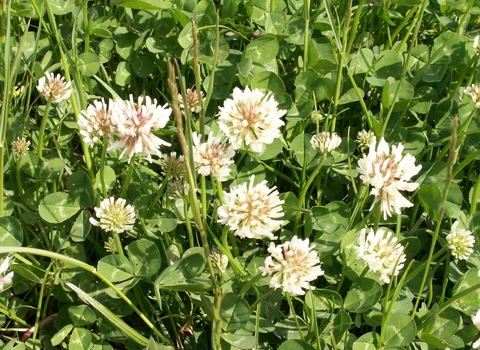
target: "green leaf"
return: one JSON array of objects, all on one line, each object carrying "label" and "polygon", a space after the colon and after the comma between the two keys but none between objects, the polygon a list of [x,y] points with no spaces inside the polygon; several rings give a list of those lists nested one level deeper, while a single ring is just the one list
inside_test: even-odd
[{"label": "green leaf", "polygon": [[84,326],[89,325],[95,322],[96,321],[96,317],[95,313],[89,306],[85,305],[80,305],[76,306],[70,306],[68,309],[68,313],[73,322],[75,326]]},{"label": "green leaf", "polygon": [[71,237],[72,241],[77,242],[84,242],[87,237],[89,233],[91,228],[91,224],[89,220],[91,216],[89,212],[83,209],[79,214],[71,228]]},{"label": "green leaf", "polygon": [[172,4],[170,0],[124,0],[119,2],[115,1],[112,1],[112,4],[119,6],[133,9],[144,10],[160,10],[172,8]]},{"label": "green leaf", "polygon": [[416,326],[414,321],[409,315],[402,313],[392,313],[388,319],[385,330],[384,334],[384,342],[386,346],[391,347],[401,347],[408,346],[415,339],[416,331]]},{"label": "green leaf", "polygon": [[[475,314],[480,307],[480,288],[476,288],[475,290],[459,298],[457,302],[452,305],[456,308],[459,309],[468,314]],[[470,269],[463,275],[453,288],[452,294],[457,294],[479,284],[480,282],[478,276],[479,269]]]},{"label": "green leaf", "polygon": [[309,165],[317,155],[319,153],[315,150],[314,150],[311,144],[312,135],[308,134],[300,134],[295,137],[295,139],[289,144],[294,154],[294,156],[298,164],[302,167]]},{"label": "green leaf", "polygon": [[67,193],[63,192],[57,192],[49,195],[42,200],[39,205],[39,213],[42,218],[46,221],[50,223],[59,223],[63,222],[71,217],[79,211],[80,207],[77,201],[75,201],[73,197]]},{"label": "green leaf", "polygon": [[308,71],[299,74],[295,79],[295,84],[294,98],[297,103],[302,104],[312,99],[312,90],[315,94],[316,101],[322,101],[327,99],[334,94],[334,85],[332,81],[319,75],[318,73],[312,71]]},{"label": "green leaf", "polygon": [[293,339],[289,339],[282,343],[278,348],[278,350],[315,350],[315,348],[307,343],[301,340]]},{"label": "green leaf", "polygon": [[223,296],[220,308],[220,316],[223,322],[221,327],[228,332],[233,332],[243,328],[248,321],[250,317],[250,308],[247,302],[241,297],[235,293],[228,293]]},{"label": "green leaf", "polygon": [[74,325],[72,324],[67,324],[62,328],[51,338],[51,342],[53,346],[56,346],[60,344],[70,333],[74,327]]},{"label": "green leaf", "polygon": [[17,274],[35,283],[42,284],[45,276],[45,272],[44,270],[40,268],[35,266],[22,263],[15,263],[10,266],[11,269]]},{"label": "green leaf", "polygon": [[359,313],[366,311],[372,307],[379,301],[382,294],[382,288],[379,283],[374,280],[366,278],[359,278],[351,287],[347,293],[344,303],[344,308],[349,311]]},{"label": "green leaf", "polygon": [[[296,323],[292,316],[291,318],[284,319],[280,321],[275,324],[275,332],[282,337],[289,339],[300,339],[301,337]],[[298,319],[302,333],[306,334],[308,331],[306,323],[302,319]]]},{"label": "green leaf", "polygon": [[166,209],[160,208],[156,208],[148,213],[145,218],[145,222],[149,228],[152,227],[158,228],[162,232],[171,232],[176,228],[178,220],[176,214]]},{"label": "green leaf", "polygon": [[[313,308],[317,311],[323,311],[325,310],[332,311],[342,306],[343,302],[341,295],[334,291],[325,289],[317,289],[308,291],[305,297],[305,302],[307,306],[311,309]],[[313,300],[313,305],[311,304]]]},{"label": "green leaf", "polygon": [[429,344],[436,346],[448,346],[450,338],[454,335],[463,323],[461,315],[459,312],[451,308],[448,308],[439,315],[430,320],[424,327],[422,331],[422,339]]},{"label": "green leaf", "polygon": [[253,154],[251,155],[257,160],[268,160],[273,158],[277,156],[283,149],[283,142],[278,138],[272,142],[272,143],[265,146],[262,152]]},{"label": "green leaf", "polygon": [[154,65],[150,59],[148,57],[142,56],[143,57],[138,57],[134,59],[131,63],[132,69],[133,67],[133,71],[138,77],[142,78],[145,78],[151,75],[154,71]]},{"label": "green leaf", "polygon": [[216,25],[216,10],[214,2],[211,0],[201,0],[195,7],[193,14],[196,24],[199,27],[210,25]]},{"label": "green leaf", "polygon": [[266,37],[261,37],[250,42],[245,49],[242,56],[242,61],[249,58],[254,62],[261,64],[264,64],[273,60],[277,56],[279,49],[279,44],[277,40],[273,37],[265,36]]},{"label": "green leaf", "polygon": [[330,233],[334,233],[338,231],[341,227],[345,228],[348,226],[351,213],[350,209],[347,204],[342,202],[337,201],[329,203],[324,207],[312,207],[311,212],[312,220],[314,229]]},{"label": "green leaf", "polygon": [[134,329],[124,322],[124,321],[109,310],[103,305],[79,288],[70,282],[64,283],[78,295],[80,299],[94,307],[94,308],[108,319],[113,325],[124,333],[128,337],[136,343],[142,346],[147,346],[149,340],[139,333]]},{"label": "green leaf", "polygon": [[224,341],[233,346],[240,349],[250,349],[254,348],[257,342],[256,343],[256,338],[255,336],[247,335],[243,335],[228,333],[222,333],[220,336]]},{"label": "green leaf", "polygon": [[20,223],[15,217],[9,216],[0,217],[0,246],[22,246],[23,242],[23,231]]},{"label": "green leaf", "polygon": [[93,206],[95,202],[95,198],[93,186],[87,173],[81,171],[77,171],[72,174],[67,180],[67,184],[70,194],[78,201],[80,206],[86,208]]},{"label": "green leaf", "polygon": [[117,67],[117,71],[115,77],[115,83],[121,86],[125,86],[129,84],[131,81],[132,70],[131,65],[127,62],[123,61],[119,63]]},{"label": "green leaf", "polygon": [[443,33],[434,40],[434,44],[432,48],[431,53],[432,60],[431,64],[442,64],[451,67],[455,66],[461,63],[465,59],[466,51],[467,41],[465,37],[456,33],[450,32]]},{"label": "green leaf", "polygon": [[21,157],[19,164],[21,170],[25,173],[34,181],[42,181],[50,179],[54,177],[63,169],[65,165],[64,161],[59,158],[53,158],[45,163],[35,154],[30,152],[25,155]]},{"label": "green leaf", "polygon": [[98,263],[97,268],[98,272],[108,279],[111,282],[118,282],[126,280],[133,277],[134,271],[132,263],[124,256],[118,255],[109,255],[100,259]]},{"label": "green leaf", "polygon": [[75,328],[72,333],[70,337],[70,339],[68,347],[69,350],[89,350],[91,346],[92,338],[92,334],[89,330],[82,328]]},{"label": "green leaf", "polygon": [[340,310],[324,329],[322,333],[322,338],[328,339],[332,338],[336,340],[337,339],[342,339],[344,335],[348,330],[351,326],[352,320],[348,313],[344,310]]},{"label": "green leaf", "polygon": [[100,62],[99,58],[95,53],[91,52],[86,52],[79,54],[77,64],[77,66],[80,72],[87,77],[90,77],[94,75],[99,71],[100,67]]},{"label": "green leaf", "polygon": [[161,260],[160,253],[157,247],[153,242],[143,239],[132,242],[126,248],[129,258],[133,265],[133,271],[136,276],[141,277],[149,277],[157,273],[161,266]]},{"label": "green leaf", "polygon": [[[105,184],[107,192],[111,190],[112,190],[115,185],[116,180],[116,176],[115,172],[111,167],[107,166],[105,166],[104,170],[104,174]],[[102,189],[102,184],[100,176],[100,171],[98,171],[96,175],[96,177],[97,191],[101,191],[98,193],[101,193]]]}]

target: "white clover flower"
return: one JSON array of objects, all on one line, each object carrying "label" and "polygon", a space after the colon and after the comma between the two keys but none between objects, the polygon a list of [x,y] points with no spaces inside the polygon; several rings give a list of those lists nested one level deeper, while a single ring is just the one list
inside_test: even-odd
[{"label": "white clover flower", "polygon": [[464,90],[465,94],[469,96],[472,100],[474,104],[476,109],[480,108],[480,87],[479,85],[475,83],[468,87]]},{"label": "white clover flower", "polygon": [[457,229],[459,222],[455,221],[451,228],[451,232],[447,235],[446,239],[449,246],[447,247],[452,250],[452,255],[457,258],[461,260],[467,260],[470,255],[473,251],[472,247],[473,247],[475,243],[475,239],[471,231],[463,229]]},{"label": "white clover flower", "polygon": [[230,230],[234,230],[236,235],[242,238],[251,238],[258,239],[266,237],[274,239],[273,232],[281,226],[284,222],[275,220],[284,216],[282,205],[284,201],[279,199],[279,194],[275,187],[271,188],[266,187],[267,181],[265,180],[254,186],[254,180],[255,176],[252,176],[249,183],[244,183],[231,189],[230,193],[223,192],[222,204],[218,209],[219,223],[229,226]]},{"label": "white clover flower", "polygon": [[117,134],[117,129],[118,119],[116,115],[114,115],[115,107],[116,103],[110,98],[107,105],[103,98],[101,100],[97,100],[88,106],[86,110],[82,110],[78,118],[78,124],[80,129],[80,133],[83,137],[84,142],[89,145],[93,145],[99,141],[103,136],[109,141],[111,141],[111,135]]},{"label": "white clover flower", "polygon": [[18,137],[16,141],[12,141],[11,146],[12,146],[12,150],[17,157],[20,157],[28,153],[29,149],[30,143],[27,139]]},{"label": "white clover flower", "polygon": [[160,146],[168,146],[172,145],[153,134],[152,129],[164,128],[168,122],[172,109],[167,107],[167,103],[163,106],[157,106],[157,100],[147,96],[138,98],[138,103],[136,107],[132,94],[128,101],[117,100],[115,110],[118,129],[118,134],[122,139],[110,145],[109,150],[124,148],[121,154],[121,159],[126,153],[129,162],[134,154],[141,154],[146,155],[149,162],[152,162],[151,154],[154,153],[161,157]]},{"label": "white clover flower", "polygon": [[474,52],[476,55],[480,55],[480,36],[477,36],[474,38],[473,47]]},{"label": "white clover flower", "polygon": [[476,314],[471,317],[472,319],[473,324],[480,330],[480,309],[479,309]]},{"label": "white clover flower", "polygon": [[234,149],[238,149],[245,145],[255,152],[262,152],[264,144],[270,144],[281,135],[279,128],[285,124],[280,118],[286,114],[287,110],[278,110],[278,104],[274,98],[270,93],[266,95],[256,88],[252,92],[247,86],[243,93],[238,87],[233,90],[233,99],[226,99],[223,107],[220,107],[219,126],[228,138]]},{"label": "white clover flower", "polygon": [[224,254],[216,247],[215,247],[211,250],[210,255],[210,257],[212,261],[213,266],[217,268],[221,273],[225,273],[227,267],[229,262],[228,257]]},{"label": "white clover flower", "polygon": [[[14,274],[13,270],[4,276],[5,277],[0,278],[0,292],[4,290],[4,285],[7,285],[12,283],[12,279],[14,275]],[[8,269],[10,265],[10,257],[6,257],[5,259],[0,266],[0,274],[4,274]]]},{"label": "white clover flower", "polygon": [[[201,107],[199,101],[197,90],[195,90],[187,89],[186,94],[186,103],[183,102],[183,95],[181,94],[178,95],[179,103],[180,108],[185,109],[185,105],[192,113],[198,113],[201,111]],[[205,102],[204,92],[201,92],[201,97],[203,102]]]},{"label": "white clover flower", "polygon": [[215,177],[217,181],[226,181],[229,175],[231,170],[229,166],[235,162],[231,159],[235,154],[233,147],[227,146],[225,142],[222,142],[222,138],[220,135],[214,136],[212,132],[209,133],[207,141],[202,143],[201,140],[202,136],[193,131],[192,137],[194,145],[193,146],[193,157],[195,166],[199,174],[206,176],[211,175]]},{"label": "white clover flower", "polygon": [[384,214],[384,219],[392,215],[392,208],[397,214],[401,214],[401,208],[414,206],[414,205],[401,195],[399,191],[413,191],[417,189],[420,184],[407,182],[421,170],[421,165],[415,166],[415,157],[409,154],[402,155],[404,147],[401,143],[397,146],[392,146],[391,153],[387,142],[382,137],[376,149],[377,141],[373,142],[370,146],[368,155],[364,155],[358,162],[358,170],[360,174],[360,178],[366,183],[372,186],[371,194],[375,196],[375,203],[379,201],[381,210]]},{"label": "white clover flower", "polygon": [[322,154],[326,153],[330,153],[336,148],[340,146],[342,140],[336,133],[324,132],[320,132],[313,136],[310,141],[313,148],[318,152],[322,153]]},{"label": "white clover flower", "polygon": [[295,235],[291,240],[277,246],[271,241],[268,251],[271,255],[265,259],[265,267],[258,268],[263,272],[263,275],[272,275],[270,286],[275,289],[282,288],[283,291],[296,295],[305,295],[304,289],[315,289],[308,283],[315,280],[324,273],[320,265],[320,261],[317,253],[309,244],[308,238],[304,240],[300,239]]},{"label": "white clover flower", "polygon": [[107,232],[112,231],[116,233],[121,233],[127,230],[131,230],[135,222],[135,213],[134,208],[130,205],[126,205],[126,200],[121,198],[120,198],[115,201],[114,197],[106,198],[100,203],[100,207],[94,207],[98,221],[91,217],[90,219],[90,223],[95,226],[99,226]]},{"label": "white clover flower", "polygon": [[374,133],[372,131],[360,130],[357,135],[357,139],[355,140],[359,145],[359,147],[362,151],[367,148],[374,142],[376,141],[376,137]]},{"label": "white clover flower", "polygon": [[380,272],[381,278],[385,283],[389,283],[392,272],[396,276],[398,275],[400,270],[403,268],[406,257],[403,252],[404,248],[400,243],[397,243],[397,237],[394,237],[390,231],[379,229],[375,232],[371,227],[366,237],[367,230],[363,228],[360,232],[360,235],[357,241],[359,246],[356,248],[358,258],[364,260],[367,264],[370,270],[374,272]]},{"label": "white clover flower", "polygon": [[71,95],[72,91],[70,82],[65,82],[65,78],[59,74],[55,77],[53,73],[46,73],[45,76],[39,79],[37,87],[37,90],[48,99],[55,103],[58,103],[69,98]]},{"label": "white clover flower", "polygon": [[170,176],[175,179],[183,178],[186,169],[184,155],[177,156],[176,152],[172,152],[169,154],[163,154],[159,161],[160,165],[162,169],[161,171],[162,175],[167,176],[168,171],[170,168]]}]

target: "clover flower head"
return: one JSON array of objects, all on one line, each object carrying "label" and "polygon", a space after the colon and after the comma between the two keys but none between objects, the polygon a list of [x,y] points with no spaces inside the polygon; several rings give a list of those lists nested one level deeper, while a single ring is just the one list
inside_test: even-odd
[{"label": "clover flower head", "polygon": [[253,152],[262,152],[264,144],[271,144],[275,139],[280,137],[280,127],[285,124],[280,118],[285,115],[287,111],[278,109],[278,104],[270,92],[266,95],[257,89],[251,90],[246,86],[245,91],[235,88],[233,92],[233,99],[226,99],[222,108],[220,106],[219,126],[228,138],[234,149],[238,149],[245,145],[250,148]]},{"label": "clover flower head", "polygon": [[218,269],[221,273],[225,273],[227,267],[229,262],[228,257],[224,254],[216,247],[212,248],[212,249],[210,253],[210,257],[212,261],[213,266]]},{"label": "clover flower head", "polygon": [[265,259],[265,266],[260,268],[264,275],[272,275],[270,282],[271,287],[276,289],[280,288],[285,292],[295,295],[305,295],[304,289],[315,288],[308,283],[315,280],[325,272],[321,269],[318,253],[309,244],[308,238],[304,240],[294,236],[291,240],[277,246],[271,241],[268,251],[271,255]]},{"label": "clover flower head", "polygon": [[[0,280],[0,292],[4,290],[4,285],[7,285],[12,283],[13,275],[14,277],[14,272],[12,271],[3,276]],[[10,265],[10,257],[6,257],[0,266],[0,275],[5,273],[8,269]]]},{"label": "clover flower head", "polygon": [[232,159],[235,154],[233,147],[227,146],[225,142],[222,142],[222,138],[220,135],[214,136],[212,132],[209,133],[207,141],[202,143],[200,138],[203,137],[195,132],[192,134],[193,144],[193,157],[195,166],[199,174],[206,176],[210,175],[214,176],[217,180],[222,182],[227,180],[231,170],[229,166],[235,162]]},{"label": "clover flower head", "polygon": [[[183,95],[181,94],[178,95],[179,103],[180,108],[184,109],[187,108],[193,113],[198,113],[201,111],[201,107],[198,94],[196,90],[187,89],[186,94],[186,103],[184,103],[183,99]],[[204,103],[205,101],[205,97],[203,92],[201,92],[201,98]]]},{"label": "clover flower head", "polygon": [[375,203],[380,201],[380,206],[381,210],[384,214],[384,219],[392,215],[392,208],[397,214],[401,214],[401,208],[414,206],[414,205],[401,195],[399,191],[413,191],[417,189],[420,184],[407,182],[421,170],[421,165],[415,166],[415,157],[409,154],[402,155],[404,147],[401,143],[397,146],[393,145],[391,151],[386,141],[382,138],[378,144],[375,140],[370,146],[368,155],[364,154],[363,158],[359,160],[357,169],[360,173],[360,177],[364,182],[372,186],[371,194],[375,196]]},{"label": "clover flower head", "polygon": [[371,131],[362,130],[358,132],[356,141],[355,142],[359,144],[359,147],[362,151],[367,148],[374,142],[376,141],[376,137],[374,133]]},{"label": "clover flower head", "polygon": [[99,141],[103,137],[105,137],[107,141],[111,142],[111,135],[116,134],[117,130],[118,119],[114,112],[116,107],[116,102],[109,98],[108,105],[103,98],[100,100],[96,100],[88,106],[86,110],[82,110],[78,118],[78,124],[80,129],[80,133],[83,137],[84,142],[89,145],[93,145]]},{"label": "clover flower head", "polygon": [[30,143],[27,139],[18,137],[16,141],[12,141],[11,146],[12,146],[12,150],[17,157],[20,157],[28,153],[29,149]]},{"label": "clover flower head", "polygon": [[391,275],[397,276],[404,265],[406,258],[405,254],[403,253],[404,247],[399,243],[397,243],[397,237],[394,237],[390,231],[379,229],[375,232],[371,227],[366,236],[368,230],[364,229],[360,230],[360,235],[358,239],[358,247],[356,247],[358,258],[364,260],[367,264],[370,270],[381,274],[380,279],[389,284]]},{"label": "clover flower head", "polygon": [[269,189],[266,179],[254,186],[255,175],[253,175],[248,183],[243,183],[231,189],[230,193],[223,192],[222,204],[217,211],[220,218],[218,222],[229,227],[235,234],[241,238],[251,238],[258,239],[266,237],[274,240],[273,231],[279,228],[284,222],[275,220],[284,216],[282,205],[285,202],[279,198],[279,194],[275,187]]},{"label": "clover flower head", "polygon": [[318,152],[323,154],[327,153],[331,153],[334,149],[340,146],[342,140],[336,133],[324,132],[320,132],[313,136],[310,142],[313,148]]},{"label": "clover flower head", "polygon": [[480,36],[476,36],[474,39],[473,46],[474,52],[476,55],[480,55]]},{"label": "clover flower head", "polygon": [[100,207],[96,207],[94,208],[98,221],[92,217],[90,219],[90,223],[95,226],[99,226],[107,232],[111,231],[116,233],[120,233],[132,229],[135,222],[135,213],[134,208],[130,205],[126,205],[126,200],[121,198],[115,200],[113,196],[105,199],[100,203]]},{"label": "clover flower head", "polygon": [[65,82],[65,78],[58,73],[56,77],[53,73],[46,73],[44,77],[40,78],[38,82],[37,89],[40,93],[48,99],[55,103],[58,103],[69,98],[71,95],[72,91],[70,82]]},{"label": "clover flower head", "polygon": [[480,107],[480,85],[474,83],[470,86],[468,87],[464,90],[465,94],[469,96],[472,100],[475,106],[475,108],[479,109]]},{"label": "clover flower head", "polygon": [[161,168],[161,172],[163,176],[167,176],[168,171],[170,171],[169,176],[176,179],[183,178],[185,171],[185,160],[183,155],[177,156],[176,152],[172,152],[169,154],[163,154],[159,161]]},{"label": "clover flower head", "polygon": [[451,228],[451,232],[447,235],[446,239],[453,256],[461,260],[467,260],[470,255],[473,251],[473,247],[475,243],[475,239],[471,231],[464,229],[458,229],[459,222],[455,221]]},{"label": "clover flower head", "polygon": [[189,184],[182,178],[174,178],[170,181],[168,181],[167,188],[167,194],[169,198],[173,200],[178,199],[182,199],[186,197],[188,195],[190,188]]},{"label": "clover flower head", "polygon": [[472,321],[475,326],[480,330],[480,309],[479,309],[476,314],[472,316]]},{"label": "clover flower head", "polygon": [[151,129],[159,129],[165,127],[169,119],[172,109],[167,107],[167,103],[163,106],[157,106],[157,99],[152,99],[148,96],[138,98],[138,103],[135,104],[132,94],[129,99],[125,101],[121,100],[116,100],[116,114],[118,129],[118,135],[122,138],[110,146],[109,150],[124,148],[120,158],[127,154],[129,163],[134,154],[138,154],[145,155],[150,163],[152,162],[151,154],[153,153],[161,157],[160,146],[170,146],[171,144],[156,136]]}]

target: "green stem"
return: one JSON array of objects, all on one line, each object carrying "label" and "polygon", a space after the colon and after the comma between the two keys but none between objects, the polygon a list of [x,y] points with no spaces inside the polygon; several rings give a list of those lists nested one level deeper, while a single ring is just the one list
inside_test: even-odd
[{"label": "green stem", "polygon": [[480,174],[479,174],[476,181],[472,194],[472,197],[470,205],[470,215],[472,215],[476,213],[478,198],[480,191]]},{"label": "green stem", "polygon": [[433,234],[432,241],[428,258],[426,262],[427,263],[418,294],[419,295],[415,303],[412,315],[412,318],[414,318],[416,314],[418,306],[420,302],[422,293],[427,279],[430,264],[431,264],[436,243],[442,223],[443,216],[445,211],[445,203],[446,205],[448,191],[453,178],[452,172],[453,166],[456,160],[456,148],[458,121],[458,116],[455,116],[452,125],[451,131],[450,148],[449,157],[447,163],[447,176],[444,189],[442,196],[442,201],[436,224],[434,233]]},{"label": "green stem", "polygon": [[133,164],[135,159],[134,157],[131,162],[129,164],[127,175],[127,176],[123,185],[122,190],[120,197],[125,199],[126,193],[127,195],[128,188],[132,179],[133,175],[134,168]]},{"label": "green stem", "polygon": [[303,65],[303,72],[307,71],[308,65],[309,44],[310,40],[309,30],[310,18],[310,0],[304,0],[304,11],[305,25],[304,44]]},{"label": "green stem", "polygon": [[[301,210],[305,208],[305,199],[308,189],[317,176],[324,164],[326,159],[327,155],[325,152],[323,155],[322,153],[322,158],[317,166],[312,173],[308,178],[307,182],[302,186],[298,199],[298,206]],[[302,211],[298,210],[296,214],[294,228],[294,232],[296,232],[298,228],[300,221],[302,213]]]},{"label": "green stem", "polygon": [[290,293],[285,293],[290,309],[290,311],[293,315],[295,323],[297,327],[297,329],[300,335],[301,340],[304,341],[305,341],[305,339],[297,316],[293,306]]},{"label": "green stem", "polygon": [[100,166],[100,180],[102,188],[102,193],[104,198],[107,198],[107,191],[105,179],[105,165],[106,159],[107,145],[107,141],[105,137],[104,136],[103,141]]},{"label": "green stem", "polygon": [[43,159],[43,152],[44,136],[47,122],[50,108],[51,108],[51,102],[52,104],[50,97],[49,99],[48,97],[47,102],[42,119],[40,128],[39,132],[38,141],[36,152],[37,152],[37,156],[41,159]]}]

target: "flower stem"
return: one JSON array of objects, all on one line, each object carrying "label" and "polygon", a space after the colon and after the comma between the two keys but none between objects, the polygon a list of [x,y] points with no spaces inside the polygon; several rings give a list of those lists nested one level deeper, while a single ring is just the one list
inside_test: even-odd
[{"label": "flower stem", "polygon": [[44,137],[46,126],[47,121],[49,113],[51,106],[51,102],[52,104],[50,97],[49,99],[48,97],[47,102],[42,119],[37,144],[37,150],[36,148],[37,156],[41,159],[43,159],[43,149]]},{"label": "flower stem", "polygon": [[104,198],[107,198],[107,192],[105,180],[105,165],[106,157],[107,145],[107,141],[105,137],[103,139],[103,146],[101,155],[100,170],[100,180],[102,188],[102,193]]},{"label": "flower stem", "polygon": [[[305,184],[302,186],[298,199],[298,206],[301,210],[305,208],[305,197],[308,190],[308,189],[317,176],[326,160],[327,154],[323,154],[319,164],[317,166],[312,173]],[[295,233],[298,229],[302,213],[302,211],[298,210],[296,214],[294,227],[294,231]]]},{"label": "flower stem", "polygon": [[134,159],[133,157],[133,162],[132,160],[129,164],[127,175],[127,176],[123,185],[122,190],[120,197],[121,198],[125,198],[126,195],[128,190],[129,185],[133,176],[134,166],[133,167]]},{"label": "flower stem", "polygon": [[293,306],[290,293],[285,293],[286,295],[287,301],[289,305],[290,309],[290,311],[293,315],[295,323],[297,327],[297,329],[300,335],[301,340],[304,341],[305,341],[304,335],[303,335],[299,321]]}]

